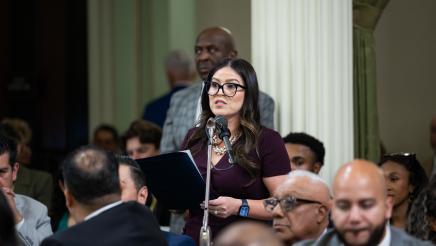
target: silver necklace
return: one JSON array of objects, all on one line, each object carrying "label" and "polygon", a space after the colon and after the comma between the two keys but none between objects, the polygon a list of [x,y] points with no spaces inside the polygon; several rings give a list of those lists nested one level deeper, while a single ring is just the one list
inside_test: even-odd
[{"label": "silver necklace", "polygon": [[[225,145],[221,146],[220,145],[223,141],[219,138],[217,134],[214,134],[212,138],[212,148],[215,153],[220,156],[225,154],[227,150],[226,146]],[[239,136],[231,136],[229,139],[230,144],[233,145],[236,140],[237,140]]]}]

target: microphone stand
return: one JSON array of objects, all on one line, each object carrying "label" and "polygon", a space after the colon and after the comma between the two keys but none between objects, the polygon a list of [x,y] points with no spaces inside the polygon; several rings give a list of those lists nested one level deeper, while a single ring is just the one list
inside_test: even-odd
[{"label": "microphone stand", "polygon": [[204,206],[204,210],[203,223],[200,231],[199,246],[211,246],[211,236],[212,236],[209,225],[208,226],[209,209],[208,207],[210,187],[211,160],[212,148],[212,140],[215,128],[215,120],[210,117],[206,125],[207,130],[206,131],[208,137],[207,164],[206,182],[205,195]]}]

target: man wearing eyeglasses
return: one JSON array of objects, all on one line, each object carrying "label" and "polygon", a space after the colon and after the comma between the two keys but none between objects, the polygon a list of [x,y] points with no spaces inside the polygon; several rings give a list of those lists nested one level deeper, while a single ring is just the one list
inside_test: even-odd
[{"label": "man wearing eyeglasses", "polygon": [[318,176],[308,171],[302,170],[296,170],[289,173],[287,180],[277,188],[272,198],[264,200],[264,205],[266,210],[272,213],[273,217],[273,227],[278,237],[287,245],[291,245],[299,241],[318,238],[324,232],[325,232],[329,222],[328,218],[330,209],[330,194],[327,184]]}]

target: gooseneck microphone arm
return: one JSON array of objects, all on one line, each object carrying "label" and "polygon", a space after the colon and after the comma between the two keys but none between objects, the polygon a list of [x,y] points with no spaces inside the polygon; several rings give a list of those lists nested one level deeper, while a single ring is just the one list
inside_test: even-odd
[{"label": "gooseneck microphone arm", "polygon": [[231,134],[228,128],[228,123],[226,119],[222,116],[216,116],[215,119],[216,126],[219,131],[219,136],[224,142],[229,158],[229,163],[232,164],[236,163],[234,158],[233,153],[232,146],[229,139],[231,135]]}]

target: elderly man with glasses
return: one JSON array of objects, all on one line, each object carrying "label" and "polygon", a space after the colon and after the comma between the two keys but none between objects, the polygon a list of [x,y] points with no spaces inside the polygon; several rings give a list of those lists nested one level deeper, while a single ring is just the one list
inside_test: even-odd
[{"label": "elderly man with glasses", "polygon": [[272,213],[273,217],[273,227],[277,235],[287,246],[303,240],[318,238],[326,229],[329,223],[329,214],[331,201],[329,189],[325,182],[318,176],[310,172],[302,170],[295,170],[289,174],[285,182],[278,187],[274,193],[274,197],[264,200],[264,205],[266,210]]}]

